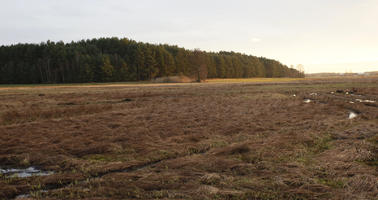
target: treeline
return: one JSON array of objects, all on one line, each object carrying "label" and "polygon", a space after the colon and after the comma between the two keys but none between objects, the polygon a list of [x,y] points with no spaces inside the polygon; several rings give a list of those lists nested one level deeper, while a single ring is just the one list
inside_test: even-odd
[{"label": "treeline", "polygon": [[176,46],[166,45],[156,45],[138,42],[126,38],[122,39],[116,38],[101,38],[68,43],[47,41],[39,44],[20,44],[0,47],[0,83],[4,84],[35,83],[63,83],[132,81],[149,80],[160,77],[179,75],[185,75],[196,79],[215,78],[238,78],[261,77],[303,77],[303,74],[294,69],[289,68],[277,61],[261,57],[257,57],[233,52],[207,52],[196,50],[188,50]]}]

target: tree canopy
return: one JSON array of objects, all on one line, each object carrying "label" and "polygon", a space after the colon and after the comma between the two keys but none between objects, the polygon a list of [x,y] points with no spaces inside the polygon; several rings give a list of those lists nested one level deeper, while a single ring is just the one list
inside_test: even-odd
[{"label": "tree canopy", "polygon": [[185,75],[195,79],[220,78],[278,77],[303,77],[303,73],[288,67],[275,60],[232,52],[208,52],[197,50],[188,50],[177,46],[162,44],[157,45],[139,42],[125,38],[121,38],[101,38],[67,43],[49,41],[38,44],[19,44],[7,46],[0,46],[0,84],[56,83],[103,82],[138,81],[149,80],[160,77],[179,75]]}]

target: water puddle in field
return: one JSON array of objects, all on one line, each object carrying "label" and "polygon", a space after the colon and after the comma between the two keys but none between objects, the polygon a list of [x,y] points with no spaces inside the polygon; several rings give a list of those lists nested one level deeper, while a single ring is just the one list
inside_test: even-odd
[{"label": "water puddle in field", "polygon": [[349,119],[353,119],[359,116],[358,115],[358,114],[354,112],[351,111],[349,114]]},{"label": "water puddle in field", "polygon": [[17,168],[4,169],[0,168],[0,175],[8,177],[12,177],[25,178],[33,176],[47,176],[52,174],[55,172],[48,171],[44,171],[37,169],[34,167],[29,167],[25,169],[15,169]]},{"label": "water puddle in field", "polygon": [[28,194],[22,194],[24,195],[19,195],[14,198],[16,199],[23,199],[32,197]]},{"label": "water puddle in field", "polygon": [[[15,199],[29,199],[33,196],[30,194],[23,194],[16,196]],[[41,194],[46,193],[49,191],[47,190],[41,190],[37,192],[39,193],[37,194]]]}]

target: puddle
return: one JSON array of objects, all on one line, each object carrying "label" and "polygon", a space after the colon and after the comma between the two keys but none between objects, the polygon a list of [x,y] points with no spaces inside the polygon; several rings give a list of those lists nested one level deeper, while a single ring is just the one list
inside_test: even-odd
[{"label": "puddle", "polygon": [[358,115],[358,114],[354,112],[350,112],[349,115],[349,119],[353,119],[359,116]]},{"label": "puddle", "polygon": [[24,199],[32,197],[28,194],[21,194],[23,195],[19,195],[14,198],[16,199]]},{"label": "puddle", "polygon": [[47,176],[53,174],[53,172],[39,170],[34,167],[28,167],[30,168],[22,169],[17,169],[13,168],[9,169],[1,169],[0,167],[0,174],[8,177],[12,177],[25,178],[33,176]]},{"label": "puddle", "polygon": [[306,99],[305,98],[304,103],[310,103],[311,101],[311,99]]},{"label": "puddle", "polygon": [[[29,199],[33,196],[30,194],[23,194],[16,196],[15,199]],[[46,193],[49,191],[47,190],[42,190],[38,191],[39,194]]]},{"label": "puddle", "polygon": [[357,102],[366,103],[374,103],[377,101],[369,100],[356,99]]},{"label": "puddle", "polygon": [[344,93],[344,91],[342,90],[336,90],[336,93]]}]

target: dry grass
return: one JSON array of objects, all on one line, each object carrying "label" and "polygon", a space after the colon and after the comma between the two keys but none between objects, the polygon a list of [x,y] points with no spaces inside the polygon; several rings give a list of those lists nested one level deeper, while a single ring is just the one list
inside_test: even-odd
[{"label": "dry grass", "polygon": [[[31,192],[34,198],[77,199],[221,199],[374,199],[377,195],[377,150],[378,112],[376,104],[348,103],[355,98],[378,99],[377,79],[347,81],[303,81],[299,83],[275,84],[236,83],[167,85],[114,87],[81,87],[14,89],[0,91],[1,124],[0,129],[0,167],[18,167],[37,166],[58,173],[45,177],[32,177],[25,179],[0,177],[0,199]],[[360,115],[352,120],[347,119],[350,110],[358,111]],[[304,98],[312,98],[312,103],[303,103]],[[344,91],[354,91],[354,95],[346,95]],[[42,193],[40,189],[48,189],[48,193]],[[343,93],[330,93],[343,89]]]},{"label": "dry grass", "polygon": [[[22,110],[15,109],[6,111],[1,115],[1,124],[6,125],[10,124],[30,122],[39,120],[50,119],[69,117],[88,114],[98,113],[104,111],[108,111],[112,109],[112,105],[78,105],[80,106],[75,106],[62,108],[58,108],[46,109],[38,107],[34,107]],[[67,104],[68,106],[75,104]]]},{"label": "dry grass", "polygon": [[214,83],[264,83],[281,82],[286,82],[301,81],[306,80],[303,78],[231,78],[227,79],[209,79],[205,82]]},{"label": "dry grass", "polygon": [[155,83],[189,83],[194,82],[194,80],[188,77],[184,76],[171,76],[169,77],[161,77],[157,78],[151,82]]}]

